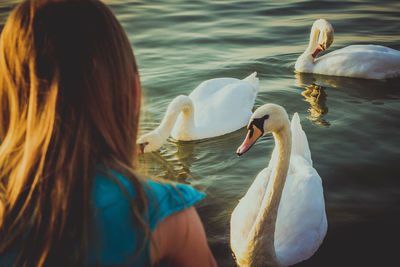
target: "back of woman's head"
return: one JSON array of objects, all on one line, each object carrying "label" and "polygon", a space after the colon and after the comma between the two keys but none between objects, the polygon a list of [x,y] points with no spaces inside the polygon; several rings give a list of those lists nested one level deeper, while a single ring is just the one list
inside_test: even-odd
[{"label": "back of woman's head", "polygon": [[[25,243],[19,255],[19,264],[39,265],[77,256],[81,250],[77,248],[76,255],[70,251],[80,245],[85,246],[91,185],[97,166],[106,169],[114,168],[129,176],[132,172],[135,155],[135,149],[140,99],[140,88],[137,68],[131,47],[123,29],[108,7],[96,0],[85,0],[31,1],[27,0],[18,5],[7,20],[0,39],[0,141],[0,253],[4,252],[22,237]],[[64,260],[65,265],[72,263]]]}]

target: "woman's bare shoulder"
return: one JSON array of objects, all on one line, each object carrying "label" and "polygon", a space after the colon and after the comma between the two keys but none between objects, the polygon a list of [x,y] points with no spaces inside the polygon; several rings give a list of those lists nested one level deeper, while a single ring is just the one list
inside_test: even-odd
[{"label": "woman's bare shoulder", "polygon": [[199,216],[195,208],[194,207],[190,207],[178,212],[170,215],[157,226],[153,233],[153,241],[151,244],[151,259],[153,264],[162,261],[160,260],[171,262],[173,266],[217,266],[215,260],[207,243],[205,231]]}]

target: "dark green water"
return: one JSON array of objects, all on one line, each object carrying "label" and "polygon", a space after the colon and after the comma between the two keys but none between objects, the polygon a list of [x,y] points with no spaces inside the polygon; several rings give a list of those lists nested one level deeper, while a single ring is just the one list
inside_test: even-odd
[{"label": "dark green water", "polygon": [[[400,162],[400,79],[380,81],[309,75],[294,75],[294,62],[307,46],[311,24],[318,18],[326,18],[335,27],[335,40],[328,52],[352,44],[379,44],[400,50],[400,1],[269,1],[263,0],[241,1],[171,1],[154,0],[150,1],[116,0],[107,2],[122,23],[131,41],[139,65],[145,99],[143,108],[142,131],[153,129],[161,119],[169,102],[178,94],[188,94],[203,80],[219,77],[243,78],[255,70],[259,73],[260,85],[255,107],[271,102],[284,106],[290,115],[297,111],[309,141],[315,167],[322,178],[328,219],[328,232],[323,244],[314,256],[297,266],[398,266],[398,251],[400,236],[400,176],[398,171]],[[170,139],[159,152],[142,156],[140,161],[150,174],[191,184],[207,192],[207,198],[197,206],[207,232],[209,243],[220,266],[235,266],[229,246],[229,226],[230,214],[259,171],[267,165],[274,144],[271,137],[262,138],[246,155],[239,158],[234,154],[245,135],[245,129],[213,139],[190,142],[176,142]],[[3,0],[0,4],[0,23],[4,23],[12,2]]]}]

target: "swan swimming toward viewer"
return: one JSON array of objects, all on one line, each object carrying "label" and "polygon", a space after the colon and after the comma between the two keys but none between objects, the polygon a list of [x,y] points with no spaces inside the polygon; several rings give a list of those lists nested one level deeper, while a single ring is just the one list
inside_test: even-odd
[{"label": "swan swimming toward viewer", "polygon": [[313,167],[307,139],[301,126],[299,116],[295,113],[290,124],[286,111],[280,106],[273,104],[265,104],[257,109],[252,116],[248,125],[248,132],[243,144],[237,149],[237,154],[241,155],[251,148],[258,138],[272,132],[276,143],[269,165],[259,173],[245,195],[240,201],[231,215],[231,247],[240,266],[288,266],[307,259],[312,256],[322,243],[327,231],[327,222],[321,178]]},{"label": "swan swimming toward viewer", "polygon": [[317,58],[318,53],[329,48],[333,41],[334,35],[334,31],[332,25],[324,19],[319,19],[314,22],[311,31],[309,44],[306,50],[297,60],[295,66],[295,71],[299,72],[320,74],[336,76],[343,76],[359,78],[378,79],[385,79],[389,78],[400,77],[400,51],[379,45],[352,45],[342,48]]},{"label": "swan swimming toward viewer", "polygon": [[239,129],[245,126],[252,114],[252,110],[258,91],[259,80],[256,71],[243,80],[232,78],[218,78],[205,81],[193,90],[189,96],[181,95],[172,100],[160,125],[154,130],[140,137],[137,142],[142,152],[149,152],[154,151],[160,148],[170,135],[175,139],[185,141],[202,139],[214,137],[226,134]]}]

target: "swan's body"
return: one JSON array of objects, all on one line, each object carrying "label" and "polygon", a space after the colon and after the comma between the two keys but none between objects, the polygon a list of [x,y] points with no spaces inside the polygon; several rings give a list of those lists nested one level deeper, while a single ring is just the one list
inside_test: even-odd
[{"label": "swan's body", "polygon": [[320,74],[336,76],[342,76],[359,78],[378,79],[382,79],[400,77],[400,51],[386,47],[377,45],[353,45],[331,52],[320,57],[316,57],[319,52],[327,49],[333,41],[333,27],[325,20],[321,19],[314,22],[311,30],[309,47],[306,50],[297,60],[295,66],[295,70],[299,72]]},{"label": "swan's body", "polygon": [[[233,211],[231,218],[231,247],[236,257],[238,264],[242,266],[285,266],[295,264],[312,256],[321,244],[327,231],[327,223],[321,178],[312,166],[311,156],[306,136],[301,127],[298,115],[295,113],[290,127],[285,110],[277,105],[267,104],[256,110],[251,119],[265,117],[265,113],[269,114],[269,119],[265,119],[264,130],[259,136],[272,131],[277,144],[273,152],[269,165],[259,173],[245,195]],[[257,138],[257,129],[250,123],[248,136],[242,145],[238,150],[238,154],[242,154],[250,148]]]},{"label": "swan's body", "polygon": [[245,126],[252,114],[252,110],[258,90],[259,81],[255,72],[242,80],[231,78],[218,78],[205,81],[195,88],[189,96],[180,95],[174,99],[169,105],[166,113],[160,125],[153,131],[144,135],[138,139],[138,144],[144,144],[144,152],[148,152],[156,150],[160,147],[170,135],[177,140],[187,141],[214,137],[226,134],[239,129]]}]

